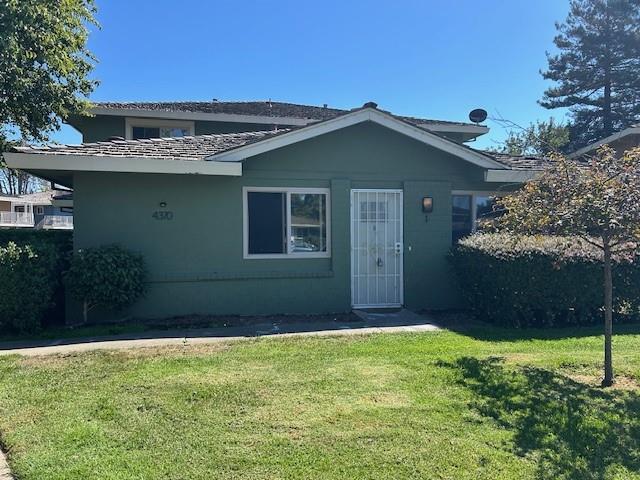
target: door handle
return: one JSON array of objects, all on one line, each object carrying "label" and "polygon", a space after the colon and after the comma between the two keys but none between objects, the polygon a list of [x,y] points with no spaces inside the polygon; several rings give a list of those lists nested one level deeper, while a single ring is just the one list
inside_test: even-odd
[{"label": "door handle", "polygon": [[379,257],[378,258],[376,264],[378,267],[382,267],[384,264],[383,260]]}]

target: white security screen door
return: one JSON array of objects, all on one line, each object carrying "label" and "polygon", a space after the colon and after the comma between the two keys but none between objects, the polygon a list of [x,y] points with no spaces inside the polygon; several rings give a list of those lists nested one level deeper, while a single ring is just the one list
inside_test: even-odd
[{"label": "white security screen door", "polygon": [[351,190],[351,265],[352,303],[354,308],[379,307],[400,307],[403,302],[403,227],[402,190]]}]

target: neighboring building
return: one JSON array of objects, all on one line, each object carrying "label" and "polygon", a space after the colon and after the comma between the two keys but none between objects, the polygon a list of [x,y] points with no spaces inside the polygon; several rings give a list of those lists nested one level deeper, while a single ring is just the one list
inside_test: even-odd
[{"label": "neighboring building", "polygon": [[30,194],[11,196],[0,196],[0,228],[27,228],[50,229],[73,229],[73,206],[72,201],[62,205],[56,204],[58,197],[68,198],[69,190],[47,190]]},{"label": "neighboring building", "polygon": [[578,150],[569,155],[570,158],[576,158],[589,156],[594,154],[598,148],[604,145],[608,145],[615,150],[618,155],[622,155],[626,150],[640,146],[640,124],[636,124],[623,130],[600,140]]},{"label": "neighboring building", "polygon": [[[74,189],[74,245],[78,248],[116,243],[143,254],[149,269],[149,289],[145,298],[124,314],[141,317],[166,317],[193,314],[261,314],[343,312],[355,307],[406,307],[416,309],[441,309],[459,306],[459,299],[446,257],[454,238],[469,233],[492,195],[512,190],[536,175],[543,166],[530,158],[497,156],[475,150],[461,143],[488,131],[483,126],[393,116],[371,104],[349,111],[271,103],[288,109],[262,112],[219,111],[222,101],[212,104],[206,122],[218,122],[221,131],[233,127],[235,132],[202,134],[195,114],[185,137],[100,141],[76,146],[20,147],[5,155],[9,165]],[[143,118],[133,105],[102,104],[91,124],[74,121],[87,138],[97,139],[123,132],[129,118]],[[174,119],[173,104],[155,110],[145,103],[144,111]],[[294,106],[318,121],[297,123],[302,115]],[[71,309],[68,317],[77,319],[80,310]],[[245,132],[241,116],[251,116]],[[133,128],[147,128],[144,124],[128,123]]]}]

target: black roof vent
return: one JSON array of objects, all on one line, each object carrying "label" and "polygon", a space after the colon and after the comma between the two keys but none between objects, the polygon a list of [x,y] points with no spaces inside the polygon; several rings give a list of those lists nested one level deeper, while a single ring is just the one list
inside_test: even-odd
[{"label": "black roof vent", "polygon": [[378,105],[377,104],[377,103],[371,101],[366,103],[365,103],[362,108],[371,108],[376,109]]}]

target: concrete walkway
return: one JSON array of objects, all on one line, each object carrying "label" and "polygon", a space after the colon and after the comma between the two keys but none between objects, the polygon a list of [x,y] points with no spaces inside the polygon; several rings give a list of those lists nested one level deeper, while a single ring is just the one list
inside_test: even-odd
[{"label": "concrete walkway", "polygon": [[13,476],[12,476],[7,462],[4,454],[0,449],[0,480],[13,480]]},{"label": "concrete walkway", "polygon": [[404,309],[396,311],[355,311],[358,321],[305,321],[286,323],[272,322],[239,327],[226,327],[202,329],[191,329],[168,331],[151,331],[139,333],[87,338],[0,343],[0,355],[18,354],[28,356],[75,353],[103,349],[123,349],[166,346],[179,346],[217,343],[264,336],[339,336],[376,333],[424,332],[440,329],[431,318]]}]

